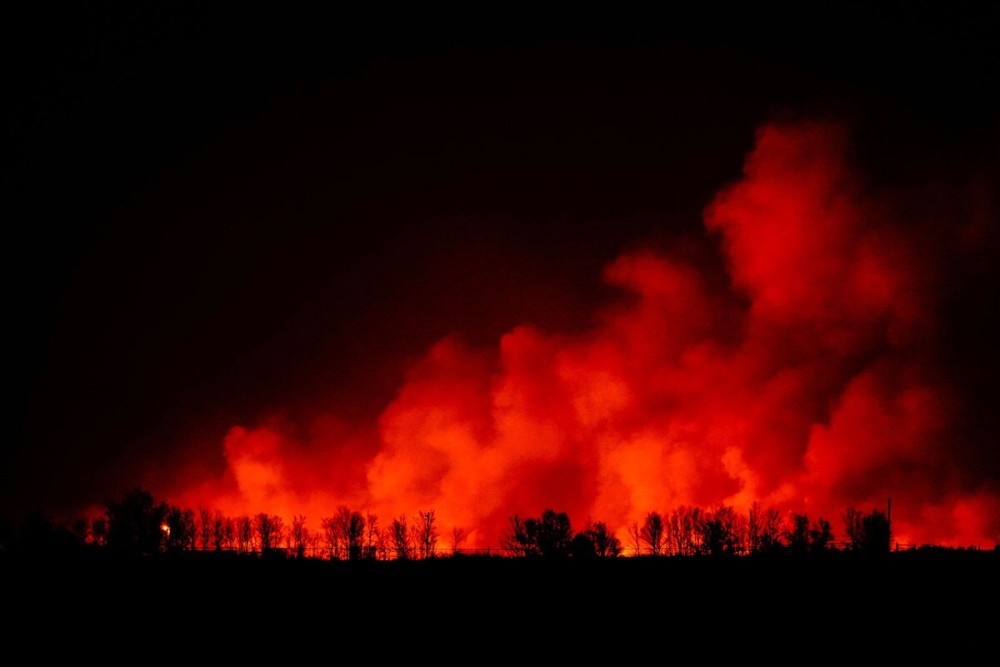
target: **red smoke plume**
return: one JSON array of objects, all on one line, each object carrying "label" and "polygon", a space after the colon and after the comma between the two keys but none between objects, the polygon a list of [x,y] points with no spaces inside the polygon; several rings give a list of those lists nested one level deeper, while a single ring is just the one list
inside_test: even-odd
[{"label": "red smoke plume", "polygon": [[536,514],[547,506],[568,512],[580,526],[588,518],[605,521],[624,538],[627,526],[652,510],[667,511],[681,504],[709,507],[728,503],[745,512],[753,500],[832,519],[836,531],[846,506],[868,509],[894,499],[894,537],[903,542],[988,545],[1000,540],[1000,497],[994,480],[978,483],[965,472],[972,466],[952,445],[958,432],[959,396],[936,363],[939,271],[927,258],[929,242],[862,195],[845,156],[846,132],[835,124],[814,123],[763,127],[739,181],[719,193],[705,211],[705,228],[718,239],[731,281],[722,287],[684,258],[643,251],[622,255],[606,268],[605,279],[622,293],[617,305],[596,315],[594,327],[582,333],[557,334],[522,325],[503,335],[496,350],[475,349],[450,336],[430,348],[373,426],[329,416],[310,425],[306,434],[276,422],[231,429],[223,443],[227,469],[221,477],[168,494],[175,503],[216,507],[228,513],[306,514],[313,525],[341,504],[377,513],[384,520],[434,508],[443,536],[456,526],[471,531],[467,546],[496,546],[511,514]]}]

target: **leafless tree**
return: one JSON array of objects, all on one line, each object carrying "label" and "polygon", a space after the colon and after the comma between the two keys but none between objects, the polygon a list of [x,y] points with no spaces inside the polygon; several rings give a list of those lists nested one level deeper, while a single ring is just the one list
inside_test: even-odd
[{"label": "leafless tree", "polygon": [[637,556],[641,554],[641,547],[642,543],[641,532],[641,528],[637,522],[633,522],[629,527],[628,532],[630,541],[630,545],[633,551],[633,555]]},{"label": "leafless tree", "polygon": [[391,526],[377,531],[376,540],[376,556],[378,560],[389,560],[390,556],[392,539],[394,531]]},{"label": "leafless tree", "polygon": [[667,548],[671,553],[679,555],[692,555],[698,553],[701,549],[701,542],[702,534],[701,525],[704,519],[702,511],[696,507],[690,507],[682,505],[674,509],[667,518],[666,525]]},{"label": "leafless tree", "polygon": [[289,546],[296,558],[301,559],[305,557],[307,543],[309,536],[309,532],[306,526],[306,517],[303,515],[295,515],[292,520],[291,528],[288,532],[290,542]]},{"label": "leafless tree", "polygon": [[349,560],[357,560],[361,558],[365,532],[365,519],[358,511],[351,511],[347,506],[341,506],[337,508],[336,521],[337,527],[340,533],[340,542]]},{"label": "leafless tree", "polygon": [[522,521],[517,514],[511,517],[511,533],[504,538],[504,546],[513,554],[524,557],[538,557],[548,559],[559,559],[569,557],[572,550],[572,542],[574,535],[568,515],[563,512],[557,512],[551,509],[545,509],[539,518],[530,517]]},{"label": "leafless tree", "polygon": [[223,548],[229,550],[235,550],[237,541],[237,530],[236,521],[229,517],[222,517],[223,525],[222,531],[223,533]]},{"label": "leafless tree", "polygon": [[701,547],[702,551],[714,556],[728,556],[738,554],[743,548],[743,534],[745,530],[742,517],[730,506],[721,506],[712,512],[705,513],[700,523],[701,533]]},{"label": "leafless tree", "polygon": [[801,555],[807,552],[809,548],[809,518],[807,514],[792,514],[791,525],[786,535],[786,540],[790,551]]},{"label": "leafless tree", "polygon": [[747,523],[747,540],[750,553],[759,553],[761,550],[761,538],[763,519],[763,509],[760,501],[754,501],[749,509]]},{"label": "leafless tree", "polygon": [[216,510],[213,515],[211,521],[211,542],[215,551],[220,551],[224,548],[226,541],[226,530],[227,518],[223,515],[221,511]]},{"label": "leafless tree", "polygon": [[777,509],[772,507],[767,509],[764,515],[763,529],[761,535],[761,540],[762,548],[766,551],[772,551],[781,547],[781,542],[780,537],[783,531],[783,522],[781,514]]},{"label": "leafless tree", "polygon": [[212,513],[208,508],[200,507],[198,511],[198,535],[201,549],[206,552],[212,542],[213,532],[213,517]]},{"label": "leafless tree", "polygon": [[662,517],[659,513],[654,511],[647,514],[640,532],[640,539],[649,549],[651,555],[656,556],[661,555],[662,551],[664,532],[664,526]]},{"label": "leafless tree", "polygon": [[284,529],[283,521],[280,516],[260,512],[254,517],[253,524],[258,540],[260,550],[263,555],[279,546]]},{"label": "leafless tree", "polygon": [[846,531],[850,541],[852,550],[873,554],[889,552],[891,539],[889,520],[887,514],[875,508],[869,513],[865,514],[852,507],[848,509],[844,517]]},{"label": "leafless tree", "polygon": [[391,525],[391,531],[392,545],[397,560],[408,560],[411,556],[410,534],[407,524],[405,515],[401,515],[398,519],[394,519]]},{"label": "leafless tree", "polygon": [[416,518],[417,538],[416,543],[418,547],[421,558],[430,558],[434,556],[439,535],[438,530],[435,524],[435,510],[424,511],[419,512]]},{"label": "leafless tree", "polygon": [[377,549],[381,536],[381,531],[378,522],[378,516],[371,512],[367,512],[365,518],[365,535],[364,558],[374,559],[377,555]]},{"label": "leafless tree", "polygon": [[320,552],[321,536],[315,531],[307,531],[306,536],[306,551],[311,557],[315,557]]},{"label": "leafless tree", "polygon": [[502,538],[502,545],[509,555],[521,557],[529,555],[529,550],[531,547],[531,541],[528,534],[525,522],[521,520],[518,514],[514,514],[510,519],[510,532]]},{"label": "leafless tree", "polygon": [[853,551],[860,549],[864,542],[863,519],[863,513],[853,507],[849,507],[844,514],[844,519],[845,529]]},{"label": "leafless tree", "polygon": [[323,542],[326,548],[329,558],[334,560],[340,559],[342,555],[341,542],[341,531],[340,533],[338,518],[336,517],[326,517],[321,519]]},{"label": "leafless tree", "polygon": [[826,551],[829,545],[834,540],[831,523],[827,519],[821,518],[810,528],[809,534],[810,540],[810,550],[814,553]]},{"label": "leafless tree", "polygon": [[614,534],[609,532],[604,522],[596,522],[590,524],[585,533],[592,543],[594,547],[594,555],[599,558],[613,558],[619,556],[622,550],[620,541]]},{"label": "leafless tree", "polygon": [[254,526],[253,521],[247,514],[236,518],[235,523],[235,538],[238,552],[243,554],[250,553],[255,550],[254,535]]}]

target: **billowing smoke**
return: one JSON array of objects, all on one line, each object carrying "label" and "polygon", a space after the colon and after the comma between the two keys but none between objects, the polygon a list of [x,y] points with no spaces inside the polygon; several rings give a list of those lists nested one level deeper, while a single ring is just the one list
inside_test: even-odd
[{"label": "billowing smoke", "polygon": [[894,498],[894,536],[903,543],[990,544],[1000,540],[1000,488],[987,471],[977,475],[976,448],[963,445],[962,396],[940,355],[942,263],[935,258],[944,235],[966,233],[952,220],[933,233],[893,213],[894,208],[862,189],[847,160],[848,133],[835,123],[764,126],[739,181],[720,191],[704,212],[705,227],[722,253],[729,281],[719,281],[681,254],[638,250],[620,256],[605,269],[604,279],[621,293],[613,306],[596,313],[589,331],[560,334],[520,325],[502,336],[495,349],[475,349],[453,335],[438,342],[419,360],[375,424],[356,424],[348,417],[326,417],[304,427],[275,422],[233,427],[224,440],[225,474],[167,494],[172,501],[242,513],[306,514],[314,524],[342,504],[389,519],[434,508],[444,535],[457,526],[470,532],[468,546],[495,546],[512,513],[536,514],[548,506],[569,513],[576,523],[601,519],[625,538],[626,527],[652,510],[730,504],[744,513],[753,501],[832,519],[836,531],[847,506],[869,509]]}]

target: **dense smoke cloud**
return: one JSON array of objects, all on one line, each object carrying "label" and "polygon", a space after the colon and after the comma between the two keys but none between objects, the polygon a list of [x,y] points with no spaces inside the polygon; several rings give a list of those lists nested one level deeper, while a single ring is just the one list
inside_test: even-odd
[{"label": "dense smoke cloud", "polygon": [[604,279],[621,293],[615,304],[595,315],[593,327],[583,332],[549,332],[524,324],[503,335],[494,349],[478,349],[451,335],[435,344],[414,367],[375,425],[354,423],[349,415],[323,417],[304,428],[276,421],[232,428],[222,444],[228,469],[218,478],[192,482],[167,494],[173,502],[214,507],[230,513],[306,514],[314,524],[342,504],[390,518],[435,509],[444,535],[454,526],[470,531],[468,546],[496,546],[510,515],[556,508],[581,523],[590,518],[606,522],[620,534],[651,510],[729,504],[744,512],[753,501],[833,519],[835,530],[846,506],[870,509],[893,497],[895,538],[903,542],[992,543],[1000,539],[1000,490],[988,471],[977,474],[978,456],[962,424],[962,392],[940,360],[942,273],[950,263],[938,256],[960,245],[954,238],[970,231],[951,219],[934,228],[897,218],[894,207],[864,191],[849,158],[850,134],[838,124],[818,122],[764,126],[739,181],[722,189],[704,211],[705,230],[717,241],[731,280],[721,283],[680,253],[645,250],[628,251],[606,267]]}]

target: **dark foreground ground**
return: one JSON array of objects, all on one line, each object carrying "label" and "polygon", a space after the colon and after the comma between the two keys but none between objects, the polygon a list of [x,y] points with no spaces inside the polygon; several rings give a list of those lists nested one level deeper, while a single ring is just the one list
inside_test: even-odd
[{"label": "dark foreground ground", "polygon": [[236,612],[303,605],[381,616],[439,609],[487,611],[506,607],[525,615],[605,613],[639,603],[648,613],[660,608],[719,613],[760,609],[850,607],[862,615],[870,605],[904,612],[925,606],[957,608],[982,603],[996,611],[1000,600],[1000,551],[937,551],[898,552],[878,558],[853,558],[843,554],[807,559],[626,558],[589,561],[550,561],[479,557],[442,558],[409,562],[293,560],[215,557],[211,554],[187,554],[187,558],[119,559],[98,555],[70,558],[0,557],[0,580],[8,604],[44,604],[47,599],[67,608],[132,605],[185,606],[194,614],[224,605]]},{"label": "dark foreground ground", "polygon": [[992,664],[1000,618],[1000,552],[941,551],[891,554],[881,558],[761,559],[635,559],[548,562],[476,557],[407,562],[339,562],[190,557],[184,559],[0,558],[4,626],[0,630],[8,649],[28,640],[38,658],[92,655],[122,659],[131,664],[175,659],[196,662],[309,662],[473,664],[717,663],[733,661],[830,664],[915,661],[919,664],[973,660]]}]

